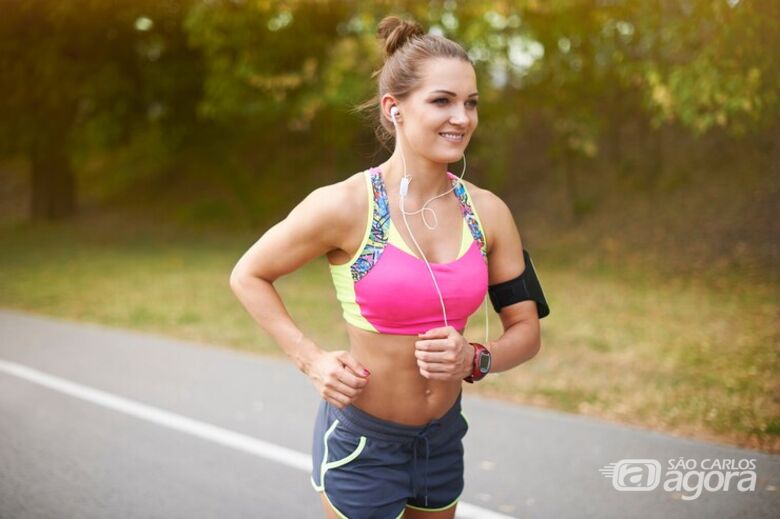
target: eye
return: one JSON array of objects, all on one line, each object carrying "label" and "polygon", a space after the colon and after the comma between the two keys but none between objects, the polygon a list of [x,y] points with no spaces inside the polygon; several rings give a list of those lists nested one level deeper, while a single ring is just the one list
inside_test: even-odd
[{"label": "eye", "polygon": [[[437,98],[432,101],[432,103],[437,104],[444,105],[450,102],[448,98]],[[478,100],[470,100],[466,102],[472,107],[476,107],[478,104]]]}]

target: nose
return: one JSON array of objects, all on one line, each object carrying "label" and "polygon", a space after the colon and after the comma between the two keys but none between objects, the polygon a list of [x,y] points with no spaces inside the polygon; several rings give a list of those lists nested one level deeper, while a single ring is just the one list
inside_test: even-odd
[{"label": "nose", "polygon": [[450,117],[450,123],[454,125],[461,126],[466,126],[469,122],[469,116],[464,107],[454,109]]}]

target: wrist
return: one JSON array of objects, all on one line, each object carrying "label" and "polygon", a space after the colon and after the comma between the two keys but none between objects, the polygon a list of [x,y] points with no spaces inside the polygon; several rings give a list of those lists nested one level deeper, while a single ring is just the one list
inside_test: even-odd
[{"label": "wrist", "polygon": [[292,358],[298,369],[303,373],[308,376],[310,375],[311,368],[315,361],[325,353],[324,350],[320,349],[314,342],[302,336],[298,341],[297,340],[292,352]]},{"label": "wrist", "polygon": [[470,383],[480,380],[485,377],[490,370],[491,366],[491,355],[490,350],[483,345],[478,343],[469,343],[474,349],[474,354],[471,373],[466,377],[463,380]]},{"label": "wrist", "polygon": [[464,365],[462,371],[462,379],[468,377],[473,374],[476,354],[476,347],[473,343],[467,342],[467,346],[464,348],[468,354],[464,360]]}]

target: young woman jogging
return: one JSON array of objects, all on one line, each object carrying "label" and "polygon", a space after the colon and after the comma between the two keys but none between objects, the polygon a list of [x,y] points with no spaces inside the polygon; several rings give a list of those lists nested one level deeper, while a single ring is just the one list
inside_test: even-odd
[{"label": "young woman jogging", "polygon": [[[320,493],[327,518],[452,518],[464,486],[463,438],[470,426],[460,407],[462,383],[482,379],[487,373],[506,371],[532,358],[541,349],[539,319],[550,312],[509,208],[499,197],[448,171],[448,164],[465,161],[464,152],[478,124],[476,70],[462,47],[449,39],[425,33],[417,23],[390,16],[382,20],[377,28],[387,56],[378,76],[378,96],[363,107],[378,108],[380,130],[395,140],[393,156],[340,182],[315,189],[280,222],[269,229],[238,261],[231,276],[231,287],[253,318],[276,340],[301,371],[309,377],[322,397],[314,425],[312,486]],[[349,350],[326,351],[304,335],[292,320],[272,284],[277,279],[326,254],[350,341]],[[489,296],[505,330],[499,339],[482,344],[470,342],[462,335],[468,319]]]}]

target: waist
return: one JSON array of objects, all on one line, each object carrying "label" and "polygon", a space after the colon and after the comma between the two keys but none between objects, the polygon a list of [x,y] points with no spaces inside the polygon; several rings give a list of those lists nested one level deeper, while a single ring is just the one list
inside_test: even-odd
[{"label": "waist", "polygon": [[434,423],[439,423],[446,428],[454,424],[456,420],[460,419],[462,391],[459,391],[454,402],[445,412],[421,425],[410,425],[388,420],[365,411],[351,404],[342,409],[333,408],[334,414],[342,421],[347,424],[353,432],[386,441],[413,440],[423,431],[429,428]]},{"label": "waist", "polygon": [[421,375],[415,354],[416,336],[378,334],[347,325],[351,348],[350,353],[371,372],[368,383],[353,404],[359,409],[382,419],[413,426],[417,426],[442,416],[453,404],[462,388],[462,380],[452,380],[446,381],[429,379]]}]

